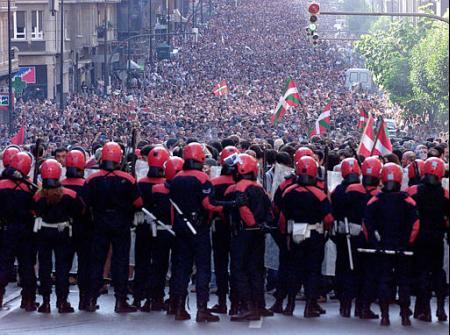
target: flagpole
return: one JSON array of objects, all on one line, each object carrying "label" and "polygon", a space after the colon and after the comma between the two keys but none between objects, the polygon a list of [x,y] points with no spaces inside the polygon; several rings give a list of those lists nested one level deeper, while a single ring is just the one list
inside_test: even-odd
[{"label": "flagpole", "polygon": [[380,115],[377,120],[378,124],[377,129],[375,135],[373,148],[372,148],[370,156],[373,156],[379,138],[379,134],[381,129],[382,123],[382,118]]}]

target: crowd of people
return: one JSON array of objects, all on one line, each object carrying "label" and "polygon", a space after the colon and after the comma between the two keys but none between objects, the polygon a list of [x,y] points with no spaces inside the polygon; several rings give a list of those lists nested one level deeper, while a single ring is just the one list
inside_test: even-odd
[{"label": "crowd of people", "polygon": [[[181,43],[178,59],[159,63],[140,88],[116,93],[106,98],[96,94],[72,96],[62,114],[52,102],[23,101],[17,105],[16,125],[26,126],[27,140],[23,148],[9,147],[2,154],[4,168],[0,185],[0,217],[2,226],[0,248],[0,298],[4,294],[12,265],[17,257],[24,310],[50,314],[52,256],[54,251],[56,304],[60,313],[75,312],[68,300],[70,267],[75,253],[78,258],[79,311],[96,312],[108,258],[116,300],[116,313],[166,311],[180,321],[191,318],[185,307],[194,264],[198,322],[219,322],[218,314],[230,313],[232,321],[250,321],[280,313],[293,316],[297,293],[304,287],[306,318],[318,317],[325,312],[317,300],[326,294],[321,271],[326,239],[331,238],[337,249],[334,289],[340,301],[340,315],[348,319],[354,299],[356,315],[363,320],[380,318],[370,309],[375,300],[380,304],[382,325],[389,325],[389,303],[396,299],[397,286],[403,326],[410,325],[410,296],[416,294],[414,318],[431,322],[431,291],[437,293],[437,320],[446,321],[445,300],[447,289],[444,267],[444,236],[448,229],[448,191],[441,185],[448,169],[448,144],[437,130],[403,125],[392,138],[394,152],[383,157],[362,157],[357,154],[359,107],[380,115],[395,117],[383,97],[346,91],[343,72],[351,65],[338,49],[324,42],[313,48],[304,34],[306,4],[301,0],[288,7],[280,1],[251,0],[240,2],[216,1],[217,14],[203,29],[198,43]],[[269,122],[288,75],[296,80],[304,104],[290,111],[276,128]],[[266,242],[266,234],[273,237],[278,253],[275,305],[266,308],[264,255],[275,251]],[[328,101],[332,99],[332,126],[327,137],[309,138],[309,130]],[[208,309],[211,272],[216,276],[218,304]],[[212,95],[213,86],[223,79],[227,81],[231,92],[223,98]],[[331,190],[328,175],[338,170],[343,182]],[[41,304],[36,305],[36,254]],[[128,301],[130,272],[134,275],[131,305]],[[33,156],[39,175],[29,177],[33,164]],[[170,286],[166,293],[166,278],[170,269]],[[134,269],[130,271],[130,248]],[[141,136],[132,139],[135,128]]]}]

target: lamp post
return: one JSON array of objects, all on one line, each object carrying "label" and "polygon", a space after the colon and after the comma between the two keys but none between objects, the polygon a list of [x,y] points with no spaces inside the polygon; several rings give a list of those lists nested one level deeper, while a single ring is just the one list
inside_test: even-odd
[{"label": "lamp post", "polygon": [[107,17],[107,0],[105,0],[104,19],[104,95],[106,96],[108,93],[109,80],[108,57],[108,37],[107,32],[108,34]]},{"label": "lamp post", "polygon": [[8,29],[8,97],[9,101],[8,108],[8,121],[9,133],[12,134],[13,130],[13,111],[14,113],[13,107],[12,80],[12,61],[11,38],[11,0],[7,0],[7,13],[8,17],[7,21]]},{"label": "lamp post", "polygon": [[61,14],[60,13],[61,19],[61,23],[60,30],[61,28],[60,39],[60,109],[62,113],[64,110],[64,0],[61,0],[61,6],[60,10]]}]

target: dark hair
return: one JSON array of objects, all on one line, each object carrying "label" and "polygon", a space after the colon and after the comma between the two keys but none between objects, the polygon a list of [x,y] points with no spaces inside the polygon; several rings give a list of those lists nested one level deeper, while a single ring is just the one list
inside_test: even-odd
[{"label": "dark hair", "polygon": [[251,145],[251,142],[246,140],[244,140],[240,142],[240,146],[243,151],[244,149],[244,151],[249,149]]},{"label": "dark hair", "polygon": [[267,164],[272,165],[277,161],[277,152],[275,150],[271,149],[265,151],[265,157]]},{"label": "dark hair", "polygon": [[221,140],[221,144],[222,148],[224,148],[228,146],[235,146],[235,144],[233,140],[229,138],[228,138]]},{"label": "dark hair", "polygon": [[151,151],[152,150],[156,147],[153,145],[145,145],[141,150],[141,155],[144,156],[148,156]]},{"label": "dark hair", "polygon": [[250,146],[248,150],[251,150],[255,152],[256,154],[256,159],[258,159],[258,160],[263,158],[263,150],[261,149],[259,145],[254,144]]},{"label": "dark hair", "polygon": [[398,165],[402,165],[400,164],[400,160],[399,158],[396,154],[392,153],[393,154],[389,154],[385,156],[384,157],[385,161],[388,163],[394,163]]},{"label": "dark hair", "polygon": [[277,163],[282,164],[288,166],[292,166],[293,162],[292,156],[288,153],[286,152],[280,152],[276,155],[276,159]]},{"label": "dark hair", "polygon": [[209,143],[209,146],[215,149],[219,154],[223,149],[223,148],[220,142],[216,141],[213,141]]}]

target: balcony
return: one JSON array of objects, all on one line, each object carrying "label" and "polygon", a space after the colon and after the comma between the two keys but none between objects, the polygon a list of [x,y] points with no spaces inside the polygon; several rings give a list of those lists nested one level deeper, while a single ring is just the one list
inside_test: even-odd
[{"label": "balcony", "polygon": [[[8,1],[6,0],[0,0],[0,12],[7,12],[8,5]],[[12,0],[10,1],[11,5],[11,9],[12,11],[16,9],[15,4],[15,0]]]}]

